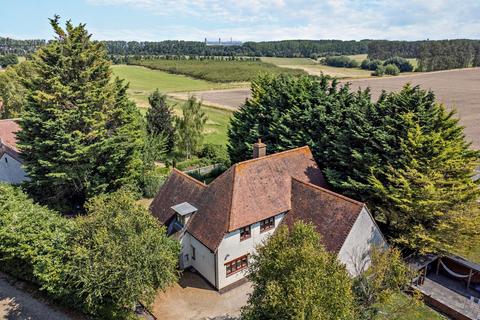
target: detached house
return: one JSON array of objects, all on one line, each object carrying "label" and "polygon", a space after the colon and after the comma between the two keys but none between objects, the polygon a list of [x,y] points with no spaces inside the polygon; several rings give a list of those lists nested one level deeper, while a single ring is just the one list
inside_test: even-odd
[{"label": "detached house", "polygon": [[308,147],[303,147],[270,155],[265,154],[266,146],[260,142],[254,145],[254,158],[234,165],[208,185],[201,182],[175,169],[157,194],[150,208],[153,215],[167,227],[168,233],[179,240],[182,245],[180,260],[181,269],[192,267],[218,290],[223,291],[244,281],[249,262],[249,256],[255,252],[255,248],[270,236],[280,224],[292,225],[295,221],[300,220],[313,223],[321,234],[326,248],[336,253],[352,275],[357,273],[356,265],[368,261],[368,254],[372,245],[385,245],[384,238],[364,204],[328,190],[324,178]]},{"label": "detached house", "polygon": [[22,167],[22,161],[19,155],[19,151],[16,144],[16,133],[21,129],[15,120],[6,119],[8,120],[0,120],[0,182],[4,182],[14,184],[18,184],[26,179],[26,174]]}]

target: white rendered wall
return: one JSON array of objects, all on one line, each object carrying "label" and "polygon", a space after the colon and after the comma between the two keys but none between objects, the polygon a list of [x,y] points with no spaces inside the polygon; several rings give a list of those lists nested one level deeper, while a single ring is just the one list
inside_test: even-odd
[{"label": "white rendered wall", "polygon": [[381,232],[366,208],[364,207],[359,215],[345,241],[338,255],[339,260],[345,264],[347,269],[352,276],[356,276],[363,269],[368,268],[370,261],[369,253],[372,246],[386,247],[387,245]]},{"label": "white rendered wall", "polygon": [[[184,236],[189,238],[189,244],[185,246],[185,251],[188,252],[189,260],[191,266],[196,270],[207,280],[215,287],[215,255],[206,247],[200,242],[188,233]],[[195,249],[195,260],[192,259],[192,245]]]},{"label": "white rendered wall", "polygon": [[21,166],[21,163],[7,154],[5,153],[0,159],[0,182],[6,182],[12,184],[18,184],[22,182],[27,178],[25,172]]},{"label": "white rendered wall", "polygon": [[217,253],[218,289],[221,289],[245,277],[247,272],[248,268],[233,274],[227,277],[226,272],[225,263],[245,255],[254,253],[256,246],[262,244],[262,242],[272,235],[284,217],[284,213],[275,216],[275,227],[260,234],[260,222],[254,223],[251,227],[251,237],[240,242],[240,230],[238,229],[224,236],[222,241],[218,248]]}]

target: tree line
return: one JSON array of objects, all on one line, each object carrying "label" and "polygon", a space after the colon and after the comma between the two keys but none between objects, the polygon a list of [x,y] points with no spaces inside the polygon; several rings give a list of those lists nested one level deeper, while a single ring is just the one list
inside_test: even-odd
[{"label": "tree line", "polygon": [[395,56],[399,56],[405,58],[416,58],[418,61],[418,71],[431,71],[452,69],[457,68],[476,67],[480,66],[480,40],[457,39],[455,40],[415,41],[411,42],[405,41],[372,41],[368,47],[368,55],[369,59],[377,59],[384,60]]}]

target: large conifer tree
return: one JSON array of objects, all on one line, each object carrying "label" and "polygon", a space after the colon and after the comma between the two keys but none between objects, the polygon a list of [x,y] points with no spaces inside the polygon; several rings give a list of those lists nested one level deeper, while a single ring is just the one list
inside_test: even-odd
[{"label": "large conifer tree", "polygon": [[27,189],[36,200],[66,210],[81,207],[87,198],[103,192],[113,191],[121,186],[135,184],[141,168],[140,151],[143,144],[144,132],[143,125],[133,102],[129,100],[126,94],[127,86],[117,79],[113,79],[106,52],[102,44],[92,41],[83,23],[75,27],[69,20],[64,31],[59,24],[59,17],[55,16],[51,23],[56,35],[54,40],[34,54],[32,63],[36,76],[28,85],[28,101],[20,123],[22,130],[19,134],[19,142],[26,171],[30,179],[26,184]]},{"label": "large conifer tree", "polygon": [[157,89],[148,98],[150,106],[146,115],[147,121],[147,130],[150,135],[162,135],[166,140],[166,149],[169,153],[173,150],[175,139],[174,117],[172,109],[167,103],[166,96],[161,94]]}]

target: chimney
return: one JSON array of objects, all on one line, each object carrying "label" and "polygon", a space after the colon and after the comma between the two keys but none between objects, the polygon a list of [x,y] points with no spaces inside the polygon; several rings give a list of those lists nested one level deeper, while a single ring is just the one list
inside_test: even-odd
[{"label": "chimney", "polygon": [[261,139],[259,137],[257,144],[256,142],[253,146],[253,158],[258,158],[262,157],[266,155],[266,144],[262,143]]}]

